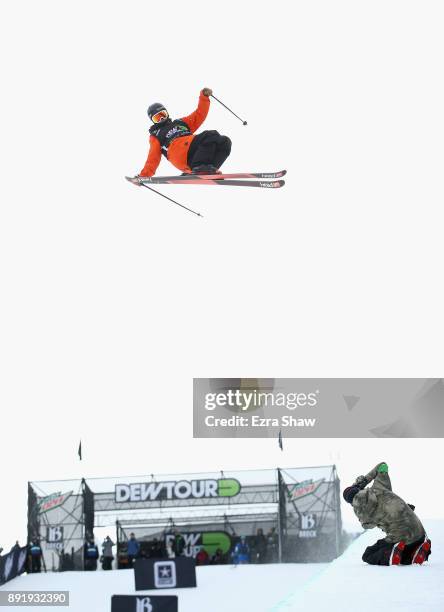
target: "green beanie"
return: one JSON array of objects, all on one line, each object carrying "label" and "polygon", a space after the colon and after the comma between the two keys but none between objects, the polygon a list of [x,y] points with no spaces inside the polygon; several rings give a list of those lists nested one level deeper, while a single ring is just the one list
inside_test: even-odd
[{"label": "green beanie", "polygon": [[379,465],[377,471],[380,473],[388,473],[388,465],[384,462]]}]

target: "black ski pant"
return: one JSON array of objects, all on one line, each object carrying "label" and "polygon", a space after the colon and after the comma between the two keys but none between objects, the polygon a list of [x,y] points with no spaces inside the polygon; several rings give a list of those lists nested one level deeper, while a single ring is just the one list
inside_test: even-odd
[{"label": "black ski pant", "polygon": [[212,165],[219,169],[230,154],[231,150],[231,141],[227,136],[223,136],[214,130],[206,130],[195,136],[190,145],[187,159],[189,167],[193,167],[203,165]]},{"label": "black ski pant", "polygon": [[[380,539],[373,545],[366,548],[362,557],[363,561],[369,564],[376,565],[390,565],[390,557],[394,544],[389,542],[385,539]],[[403,551],[401,559],[401,564],[406,565],[410,565],[412,562],[413,556],[419,545],[424,541],[424,536],[422,538],[406,546]]]},{"label": "black ski pant", "polygon": [[40,573],[41,571],[41,557],[39,556],[33,556],[32,559],[32,573]]}]

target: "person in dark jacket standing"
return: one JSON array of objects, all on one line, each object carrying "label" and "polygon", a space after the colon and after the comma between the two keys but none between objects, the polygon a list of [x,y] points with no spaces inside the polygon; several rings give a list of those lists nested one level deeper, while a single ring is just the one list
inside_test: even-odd
[{"label": "person in dark jacket standing", "polygon": [[29,548],[31,559],[31,573],[41,573],[41,568],[42,550],[39,541],[35,540]]},{"label": "person in dark jacket standing", "polygon": [[86,542],[84,546],[84,551],[85,571],[97,571],[97,561],[99,557],[98,547],[93,540],[89,540],[91,541]]},{"label": "person in dark jacket standing", "polygon": [[174,544],[173,544],[175,556],[177,557],[182,556],[185,546],[185,542],[184,538],[180,532],[176,531],[175,533]]},{"label": "person in dark jacket standing", "polygon": [[[374,565],[400,565],[421,564],[426,561],[431,553],[431,542],[427,537],[424,527],[414,511],[414,507],[393,493],[387,463],[381,462],[365,476],[359,476],[353,485],[346,488],[343,493],[344,500],[353,505],[354,511],[364,529],[378,527],[386,533],[386,537],[377,541],[374,545],[367,547],[362,558],[364,562]],[[372,487],[366,486],[373,482]]]},{"label": "person in dark jacket standing", "polygon": [[131,533],[129,539],[127,543],[128,567],[133,568],[134,560],[138,557],[140,549],[140,545],[138,541],[135,537],[135,533]]},{"label": "person in dark jacket standing", "polygon": [[253,562],[258,563],[265,563],[266,559],[267,547],[267,539],[264,534],[262,529],[258,527],[257,533],[254,539],[253,544]]},{"label": "person in dark jacket standing", "polygon": [[114,559],[113,553],[113,549],[114,543],[108,535],[104,541],[102,545],[102,566],[103,570],[112,570],[112,562]]}]

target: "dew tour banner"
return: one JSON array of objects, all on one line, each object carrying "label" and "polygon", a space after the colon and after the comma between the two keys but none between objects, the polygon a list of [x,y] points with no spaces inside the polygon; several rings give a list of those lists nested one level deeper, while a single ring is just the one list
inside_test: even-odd
[{"label": "dew tour banner", "polygon": [[241,486],[238,480],[232,478],[224,479],[205,479],[186,481],[188,480],[160,482],[154,482],[123,484],[115,484],[115,503],[156,501],[173,500],[180,500],[206,498],[215,498],[234,497],[239,494],[241,490]]},{"label": "dew tour banner", "polygon": [[178,596],[154,596],[114,595],[111,600],[112,604],[111,612],[178,612]]},{"label": "dew tour banner", "polygon": [[16,546],[8,553],[0,557],[0,585],[4,584],[9,581],[15,578],[24,572],[26,568],[27,552],[27,548]]},{"label": "dew tour banner", "polygon": [[195,559],[186,557],[179,557],[174,559],[137,559],[134,566],[135,586],[135,591],[157,589],[180,588],[196,587],[196,580]]},{"label": "dew tour banner", "polygon": [[73,491],[63,494],[60,492],[54,493],[39,499],[38,503],[39,513],[41,514],[47,512],[63,505],[68,498],[72,495]]},{"label": "dew tour banner", "polygon": [[[209,531],[205,532],[189,532],[181,534],[184,539],[184,548],[182,554],[188,557],[195,557],[203,547],[210,557],[214,555],[217,550],[221,550],[223,554],[227,554],[231,550],[232,542],[230,535],[226,532]],[[174,541],[175,537],[174,533],[165,534],[165,546],[167,546],[170,541]]]},{"label": "dew tour banner", "polygon": [[444,379],[394,378],[344,378],[340,379],[256,378],[252,379],[196,378],[194,382],[193,405],[193,430],[195,438],[249,438],[274,437],[281,440],[286,437],[397,438],[444,437]]}]

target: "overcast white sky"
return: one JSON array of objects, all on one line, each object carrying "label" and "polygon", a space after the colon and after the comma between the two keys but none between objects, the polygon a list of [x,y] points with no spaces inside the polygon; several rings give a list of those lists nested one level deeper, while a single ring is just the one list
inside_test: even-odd
[{"label": "overcast white sky", "polygon": [[[336,463],[344,483],[382,459],[389,461],[397,490],[415,504],[420,516],[443,516],[438,466],[442,440],[291,440],[282,454],[273,440],[192,440],[192,377],[442,376],[442,270],[444,98],[443,74],[443,3],[406,1],[230,2],[203,4],[127,2],[16,1],[1,4],[0,48],[4,61],[2,71],[0,219],[0,467],[1,497],[0,546],[25,538],[27,480],[69,477]],[[287,186],[279,191],[180,186],[164,188],[164,192],[203,212],[202,220],[123,180],[143,167],[147,150],[147,106],[156,100],[165,103],[174,117],[194,110],[201,87],[206,86],[249,122],[246,128],[214,102],[205,126],[231,136],[234,150],[225,168],[233,171],[288,170]],[[86,460],[79,465],[76,453],[81,436]],[[164,161],[160,173],[172,171]]]}]

